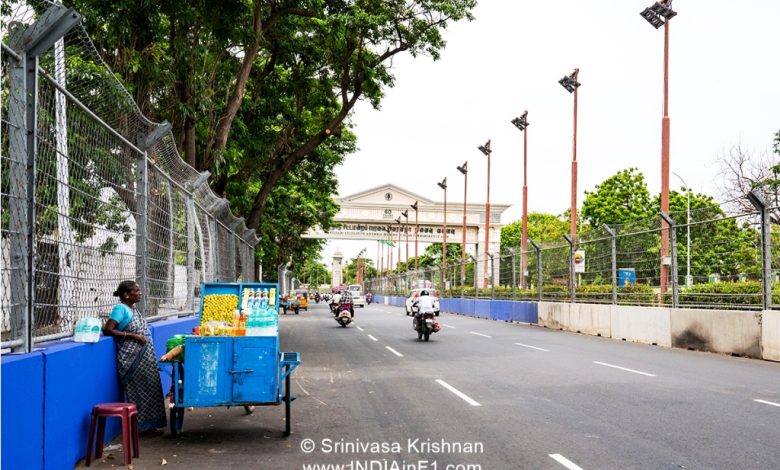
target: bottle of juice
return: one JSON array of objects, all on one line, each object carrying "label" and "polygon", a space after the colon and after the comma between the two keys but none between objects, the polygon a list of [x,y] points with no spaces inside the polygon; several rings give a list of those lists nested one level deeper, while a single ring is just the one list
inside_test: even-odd
[{"label": "bottle of juice", "polygon": [[242,312],[240,315],[238,323],[238,328],[236,336],[246,336],[246,319],[247,321],[245,314]]}]

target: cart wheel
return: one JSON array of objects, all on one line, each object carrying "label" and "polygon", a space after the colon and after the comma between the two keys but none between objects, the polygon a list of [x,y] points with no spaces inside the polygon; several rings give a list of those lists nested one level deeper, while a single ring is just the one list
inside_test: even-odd
[{"label": "cart wheel", "polygon": [[255,405],[245,405],[244,408],[247,415],[249,415],[253,413],[255,409]]},{"label": "cart wheel", "polygon": [[184,408],[182,407],[174,407],[170,409],[170,429],[172,437],[177,437],[181,434],[182,426],[183,426]]}]

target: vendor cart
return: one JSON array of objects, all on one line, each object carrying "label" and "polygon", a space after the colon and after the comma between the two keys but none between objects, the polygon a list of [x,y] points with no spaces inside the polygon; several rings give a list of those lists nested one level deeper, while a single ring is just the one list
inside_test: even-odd
[{"label": "vendor cart", "polygon": [[[161,366],[170,366],[173,383],[170,414],[170,429],[173,436],[178,436],[182,429],[184,413],[186,407],[243,406],[247,413],[251,413],[255,406],[278,405],[285,403],[285,436],[289,436],[291,431],[291,402],[290,375],[300,363],[300,355],[296,352],[279,352],[279,336],[185,336],[184,341],[184,351],[183,362],[160,362]],[[266,283],[204,283],[201,290],[203,296],[216,293],[237,295],[241,306],[241,297],[246,288],[265,289],[276,293],[272,301],[269,297],[269,305],[278,306],[278,285]]]}]

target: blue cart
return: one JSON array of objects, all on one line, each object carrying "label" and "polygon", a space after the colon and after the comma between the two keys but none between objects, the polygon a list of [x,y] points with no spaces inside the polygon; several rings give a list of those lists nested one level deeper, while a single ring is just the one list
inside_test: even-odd
[{"label": "blue cart", "polygon": [[[184,412],[186,407],[243,406],[247,413],[251,413],[255,406],[276,405],[285,404],[285,436],[289,436],[291,431],[291,404],[290,377],[295,368],[300,364],[300,355],[296,352],[279,352],[279,336],[256,336],[238,337],[216,336],[187,336],[184,340],[184,362],[160,362],[164,366],[171,366],[173,383],[172,407],[170,411],[170,429],[173,436],[179,435],[182,429]],[[244,288],[275,289],[277,294],[273,301],[274,305],[278,305],[278,285],[265,283],[204,283],[201,292],[203,296],[211,294],[237,294],[240,306]]]}]

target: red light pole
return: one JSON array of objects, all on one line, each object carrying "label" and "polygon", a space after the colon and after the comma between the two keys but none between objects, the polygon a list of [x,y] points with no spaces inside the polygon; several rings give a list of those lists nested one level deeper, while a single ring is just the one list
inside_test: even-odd
[{"label": "red light pole", "polygon": [[483,288],[487,288],[488,284],[488,261],[490,218],[490,202],[489,198],[490,192],[490,163],[492,150],[491,147],[491,142],[489,139],[485,145],[479,146],[478,148],[482,153],[488,157],[487,174],[487,191],[485,221],[485,237],[484,258],[483,281]]},{"label": "red light pole", "polygon": [[415,212],[415,271],[419,271],[418,254],[418,234],[419,230],[418,217],[418,201],[414,201],[416,202],[410,206]]},{"label": "red light pole", "polygon": [[[672,0],[659,1],[639,14],[648,21],[651,25],[657,29],[664,24],[664,70],[663,103],[661,165],[661,211],[667,214],[669,210],[670,138],[670,121],[668,105],[669,33],[669,22],[677,13],[671,9]],[[665,261],[669,252],[669,226],[662,218],[661,246],[660,287],[661,293],[667,292],[669,265]]]},{"label": "red light pole", "polygon": [[465,267],[466,245],[466,233],[467,211],[466,207],[467,203],[467,164],[467,160],[462,166],[458,166],[456,169],[464,175],[464,194],[463,213],[462,236],[462,246],[461,269],[461,282],[462,286],[465,286]]},{"label": "red light pole", "polygon": [[443,233],[443,243],[442,266],[442,288],[446,293],[446,280],[447,252],[446,247],[447,249],[447,179],[446,176],[443,181],[436,184],[444,190],[444,210]]},{"label": "red light pole", "polygon": [[568,76],[563,77],[559,82],[568,92],[574,94],[573,129],[573,150],[571,176],[571,197],[570,220],[570,235],[572,240],[576,240],[577,209],[577,166],[576,155],[577,133],[577,121],[578,89],[581,84],[577,79],[579,69],[575,68],[573,72]]},{"label": "red light pole", "polygon": [[527,241],[528,237],[527,230],[528,226],[527,209],[528,196],[527,195],[527,127],[529,124],[527,120],[528,112],[527,109],[521,116],[514,119],[510,122],[521,131],[524,131],[523,156],[523,168],[524,172],[523,185],[523,203],[522,226],[521,255],[521,289],[526,289],[527,285],[526,279],[527,267]]}]

